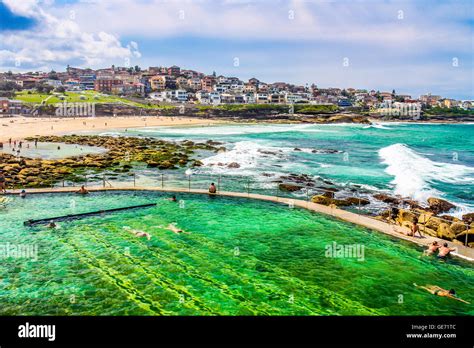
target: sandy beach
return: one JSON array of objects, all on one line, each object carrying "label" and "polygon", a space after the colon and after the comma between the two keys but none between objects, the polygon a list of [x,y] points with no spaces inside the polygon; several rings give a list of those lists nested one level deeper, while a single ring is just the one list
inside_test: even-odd
[{"label": "sandy beach", "polygon": [[66,118],[40,118],[22,117],[4,118],[0,120],[1,125],[0,130],[0,142],[7,142],[10,137],[13,140],[19,140],[29,136],[42,135],[59,135],[72,132],[91,131],[99,130],[102,131],[122,128],[128,128],[154,126],[188,126],[208,125],[222,123],[222,121],[182,117],[147,117],[132,116],[128,117],[98,117],[94,118],[88,117]]}]

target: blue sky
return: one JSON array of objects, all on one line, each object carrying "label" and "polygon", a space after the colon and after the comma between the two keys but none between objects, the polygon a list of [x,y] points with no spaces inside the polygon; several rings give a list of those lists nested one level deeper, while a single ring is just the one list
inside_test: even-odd
[{"label": "blue sky", "polygon": [[192,0],[80,0],[73,1],[33,0],[0,0],[0,70],[24,71],[35,70],[63,70],[66,65],[98,68],[112,65],[139,65],[143,67],[174,64],[203,72],[237,76],[243,79],[255,77],[267,82],[284,81],[297,84],[314,83],[321,87],[350,87],[395,91],[416,96],[429,92],[459,99],[474,99],[473,31],[474,27],[473,2],[469,0],[447,1],[386,1],[366,0],[358,1],[224,0],[220,1]]}]

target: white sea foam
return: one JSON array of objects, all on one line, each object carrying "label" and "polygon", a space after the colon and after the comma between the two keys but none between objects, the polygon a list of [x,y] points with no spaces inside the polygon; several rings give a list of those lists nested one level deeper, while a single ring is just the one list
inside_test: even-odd
[{"label": "white sea foam", "polygon": [[363,127],[364,129],[371,128],[382,129],[391,130],[392,128],[384,126],[385,125],[378,123],[374,123],[376,124],[371,124]]},{"label": "white sea foam", "polygon": [[[261,171],[263,167],[267,167],[278,161],[283,164],[287,157],[287,152],[277,147],[266,146],[252,141],[241,141],[235,143],[231,149],[217,154],[201,160],[205,167],[201,167],[200,170],[205,170],[217,174],[226,174],[253,175]],[[232,163],[238,163],[239,168],[229,168],[228,165]]]},{"label": "white sea foam", "polygon": [[[145,133],[154,133],[176,135],[187,135],[191,136],[208,135],[214,136],[219,135],[233,135],[256,134],[274,133],[294,131],[303,131],[313,126],[314,125],[299,124],[294,125],[247,125],[213,126],[192,127],[180,128],[170,126],[162,127],[158,127],[136,128],[135,130]],[[322,131],[320,130],[314,129],[313,131]]]},{"label": "white sea foam", "polygon": [[382,159],[382,162],[387,165],[386,172],[394,177],[393,181],[395,193],[405,197],[410,197],[424,203],[429,196],[442,196],[443,194],[429,185],[434,182],[440,182],[454,184],[474,184],[474,168],[463,165],[448,163],[436,162],[429,159],[412,150],[406,145],[397,143],[383,148],[379,150],[379,155]]}]

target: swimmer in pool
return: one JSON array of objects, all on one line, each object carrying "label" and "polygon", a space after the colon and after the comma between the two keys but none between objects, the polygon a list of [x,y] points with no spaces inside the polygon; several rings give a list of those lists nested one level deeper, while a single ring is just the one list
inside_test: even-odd
[{"label": "swimmer in pool", "polygon": [[432,255],[438,251],[441,246],[437,241],[433,241],[424,252],[424,255]]},{"label": "swimmer in pool", "polygon": [[457,297],[454,289],[447,290],[435,285],[419,286],[415,283],[412,284],[416,287],[419,288],[426,290],[432,294],[435,295],[443,297],[447,297],[467,304],[471,303]]},{"label": "swimmer in pool", "polygon": [[184,230],[180,229],[176,226],[176,222],[170,224],[166,227],[165,227],[161,225],[156,227],[161,228],[163,228],[171,231],[176,234],[182,234],[180,233],[190,234],[190,232],[185,232]]},{"label": "swimmer in pool", "polygon": [[83,184],[80,189],[77,191],[75,192],[78,194],[83,194],[81,195],[89,194],[89,192],[85,187]]},{"label": "swimmer in pool", "polygon": [[447,243],[444,243],[442,247],[439,248],[438,257],[438,258],[446,260],[448,256],[449,256],[451,251],[455,251],[457,249],[453,248],[449,248]]},{"label": "swimmer in pool", "polygon": [[149,240],[151,239],[151,235],[149,233],[139,230],[131,229],[130,227],[126,226],[124,226],[123,229],[131,233],[137,237],[146,237],[148,241]]}]

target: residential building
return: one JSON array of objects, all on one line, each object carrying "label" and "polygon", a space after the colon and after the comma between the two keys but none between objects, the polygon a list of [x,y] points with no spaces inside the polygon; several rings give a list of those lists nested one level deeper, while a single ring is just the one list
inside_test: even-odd
[{"label": "residential building", "polygon": [[274,94],[270,94],[268,97],[270,103],[279,104],[285,103],[286,101],[285,94],[279,93],[272,93]]},{"label": "residential building", "polygon": [[213,91],[213,87],[216,83],[216,81],[214,77],[210,76],[205,76],[201,81],[201,88],[202,90],[210,92]]},{"label": "residential building", "polygon": [[94,85],[94,90],[100,92],[106,92],[111,93],[113,88],[117,88],[118,85],[122,85],[124,83],[120,80],[111,78],[99,78],[95,80]]},{"label": "residential building", "polygon": [[176,66],[177,65],[172,65],[174,66],[169,67],[167,73],[169,75],[174,76],[176,77],[180,75],[180,67]]},{"label": "residential building", "polygon": [[179,102],[186,102],[188,99],[188,95],[187,91],[182,89],[179,89],[174,91],[172,99],[176,100]]},{"label": "residential building", "polygon": [[8,114],[9,112],[9,102],[8,98],[2,97],[0,97],[0,115],[3,114]]},{"label": "residential building", "polygon": [[269,102],[269,98],[268,93],[257,93],[255,99],[256,103],[261,104],[268,104]]},{"label": "residential building", "polygon": [[152,76],[149,80],[151,90],[154,91],[161,91],[165,90],[167,77],[165,76],[159,75],[155,75],[157,76]]}]

